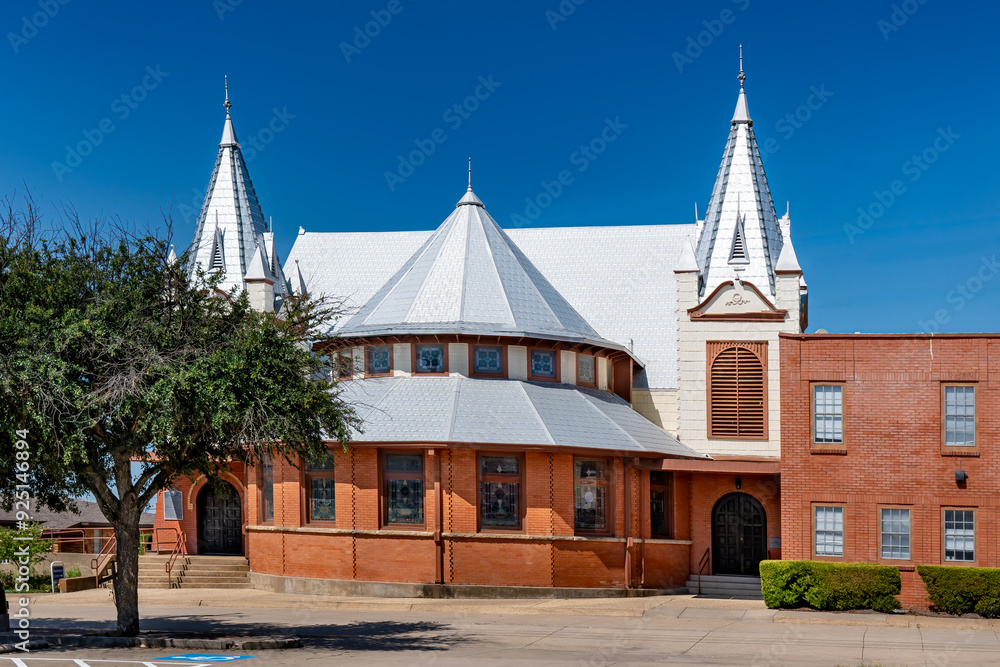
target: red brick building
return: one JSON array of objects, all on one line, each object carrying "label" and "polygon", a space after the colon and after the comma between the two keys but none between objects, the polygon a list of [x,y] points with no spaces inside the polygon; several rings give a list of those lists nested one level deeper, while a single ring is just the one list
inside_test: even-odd
[{"label": "red brick building", "polygon": [[903,577],[903,606],[926,606],[926,592],[914,568],[918,564],[1000,566],[998,534],[1000,453],[990,445],[1000,438],[1000,334],[894,334],[880,335],[810,334],[781,336],[781,394],[783,426],[781,474],[783,558],[881,563],[899,567]]}]

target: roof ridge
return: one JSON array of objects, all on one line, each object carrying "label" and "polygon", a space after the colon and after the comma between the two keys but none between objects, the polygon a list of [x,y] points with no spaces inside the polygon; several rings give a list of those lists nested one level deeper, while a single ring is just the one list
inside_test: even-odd
[{"label": "roof ridge", "polygon": [[510,380],[516,383],[522,393],[537,421],[537,422],[549,440],[548,444],[555,445],[557,444],[555,439],[548,428],[533,402],[531,397],[525,389],[526,380]]},{"label": "roof ridge", "polygon": [[[640,449],[644,451],[649,451],[649,449],[641,443],[627,431],[590,401],[588,397],[581,387],[581,391],[576,392],[584,403],[592,410],[597,413],[607,422],[612,424],[614,428],[622,433]],[[608,392],[611,395],[620,398],[615,394]],[[627,403],[622,399],[622,403]]]}]

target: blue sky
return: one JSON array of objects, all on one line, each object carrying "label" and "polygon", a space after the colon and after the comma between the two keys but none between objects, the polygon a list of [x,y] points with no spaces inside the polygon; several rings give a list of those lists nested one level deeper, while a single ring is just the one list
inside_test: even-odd
[{"label": "blue sky", "polygon": [[[505,227],[564,169],[576,169],[574,179],[531,223],[543,226],[688,222],[707,206],[737,96],[738,44],[743,43],[750,108],[779,214],[790,200],[793,238],[811,293],[811,327],[836,331],[997,331],[1000,197],[995,164],[999,149],[996,28],[999,8],[983,3],[937,1],[806,3],[724,0],[690,3],[543,0],[494,3],[406,0],[282,3],[247,0],[182,1],[165,4],[71,0],[11,0],[0,7],[6,89],[0,126],[0,182],[8,196],[27,184],[50,215],[69,202],[85,215],[109,214],[154,225],[172,204],[177,244],[189,244],[222,129],[223,74],[229,75],[233,118],[264,213],[274,217],[281,255],[286,257],[300,225],[311,231],[433,229],[446,217],[465,187],[466,156],[473,155],[476,192]],[[575,152],[599,135],[608,120],[619,122],[620,136],[592,159]],[[385,176],[422,145],[427,156],[401,182]],[[475,109],[460,116],[453,106],[464,103]],[[872,215],[858,226],[859,207]]]}]

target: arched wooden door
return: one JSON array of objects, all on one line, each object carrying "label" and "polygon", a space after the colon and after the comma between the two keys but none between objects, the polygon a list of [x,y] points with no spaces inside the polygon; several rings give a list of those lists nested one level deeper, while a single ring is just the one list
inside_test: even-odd
[{"label": "arched wooden door", "polygon": [[218,490],[213,489],[211,484],[206,484],[198,496],[198,554],[243,555],[241,501],[237,491],[230,483],[224,483],[223,487]]},{"label": "arched wooden door", "polygon": [[767,557],[766,538],[766,514],[760,502],[749,494],[736,492],[728,494],[720,499],[712,510],[713,574],[726,574],[759,576],[759,563]]}]

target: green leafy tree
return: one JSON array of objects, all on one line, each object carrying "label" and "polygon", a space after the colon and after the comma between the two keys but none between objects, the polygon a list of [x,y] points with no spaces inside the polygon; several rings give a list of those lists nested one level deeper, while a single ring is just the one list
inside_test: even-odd
[{"label": "green leafy tree", "polygon": [[20,529],[5,528],[0,530],[0,561],[9,561],[18,566],[27,566],[30,572],[34,572],[34,566],[45,560],[46,555],[52,551],[52,541],[42,537],[42,530],[39,523],[31,521],[24,523]]},{"label": "green leafy tree", "polygon": [[[133,635],[139,632],[138,593],[139,518],[144,508],[179,476],[200,472],[216,478],[236,460],[253,466],[266,457],[280,456],[293,463],[322,454],[328,440],[346,443],[358,420],[352,408],[340,400],[327,359],[312,352],[310,342],[322,340],[340,311],[338,304],[321,299],[290,299],[278,315],[251,310],[245,292],[222,295],[216,288],[220,277],[189,276],[183,255],[177,263],[168,260],[168,241],[151,234],[138,237],[119,225],[83,225],[71,211],[63,227],[45,234],[32,200],[21,209],[0,211],[0,409],[6,418],[0,424],[0,491],[8,505],[19,484],[39,503],[61,511],[80,493],[90,492],[115,531],[117,575],[114,581],[118,634]],[[140,473],[134,477],[131,462],[141,463]]]}]

